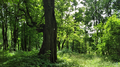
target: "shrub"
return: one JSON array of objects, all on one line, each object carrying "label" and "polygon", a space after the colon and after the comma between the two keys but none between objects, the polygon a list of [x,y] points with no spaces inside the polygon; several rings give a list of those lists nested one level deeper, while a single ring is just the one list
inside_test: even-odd
[{"label": "shrub", "polygon": [[120,40],[119,42],[120,38],[120,19],[116,18],[116,17],[114,14],[113,16],[109,18],[104,27],[104,33],[102,38],[101,39],[102,43],[98,44],[98,46],[99,50],[103,53],[102,54],[109,56],[112,60],[119,61],[120,59],[120,49],[119,51],[120,47]]}]

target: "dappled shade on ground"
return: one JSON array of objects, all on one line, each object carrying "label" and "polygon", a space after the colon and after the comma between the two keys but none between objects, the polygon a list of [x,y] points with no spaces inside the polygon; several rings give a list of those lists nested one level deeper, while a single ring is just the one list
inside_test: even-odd
[{"label": "dappled shade on ground", "polygon": [[[35,55],[39,52],[37,51],[25,52],[21,51],[15,52],[10,53],[6,51],[7,52],[0,52],[0,67],[119,67],[120,65],[120,63],[118,62],[113,62],[109,60],[104,60],[103,57],[98,56],[94,53],[88,54],[81,54],[70,51],[64,50],[60,51],[58,51],[58,59],[56,63],[55,64],[51,63],[46,59],[42,59],[46,57],[44,56],[37,56]],[[41,59],[38,58],[42,57],[41,58]]]}]

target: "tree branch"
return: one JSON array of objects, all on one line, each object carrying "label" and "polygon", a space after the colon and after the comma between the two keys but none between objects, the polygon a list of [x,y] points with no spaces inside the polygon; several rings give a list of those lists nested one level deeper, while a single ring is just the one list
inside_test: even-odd
[{"label": "tree branch", "polygon": [[31,22],[33,25],[34,27],[37,23],[36,21],[35,23],[30,15],[27,4],[26,0],[24,0],[24,1],[26,8],[26,13],[29,17],[31,21]]}]

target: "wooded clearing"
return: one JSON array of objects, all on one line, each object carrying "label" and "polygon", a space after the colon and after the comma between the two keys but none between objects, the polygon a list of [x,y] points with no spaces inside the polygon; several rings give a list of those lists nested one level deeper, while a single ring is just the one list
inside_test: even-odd
[{"label": "wooded clearing", "polygon": [[120,65],[120,1],[118,0],[0,0],[0,67],[119,67]]}]

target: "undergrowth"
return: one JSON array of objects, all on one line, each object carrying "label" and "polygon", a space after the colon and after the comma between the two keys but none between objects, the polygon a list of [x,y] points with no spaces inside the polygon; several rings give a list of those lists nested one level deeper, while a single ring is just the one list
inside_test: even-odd
[{"label": "undergrowth", "polygon": [[40,56],[36,55],[38,54],[38,51],[34,51],[26,52],[21,51],[13,52],[9,53],[8,51],[0,52],[0,67],[120,67],[120,62],[114,62],[107,60],[106,60],[101,57],[94,54],[82,54],[76,53],[65,49],[61,51],[58,51],[57,54],[57,58],[58,56],[57,62],[53,64],[54,63],[50,63],[50,61],[49,61],[44,57],[46,56]]},{"label": "undergrowth", "polygon": [[1,52],[0,63],[0,67],[51,67],[52,65],[48,60],[37,55],[38,51],[25,52],[21,51],[15,52],[10,53],[6,51],[7,52]]}]

